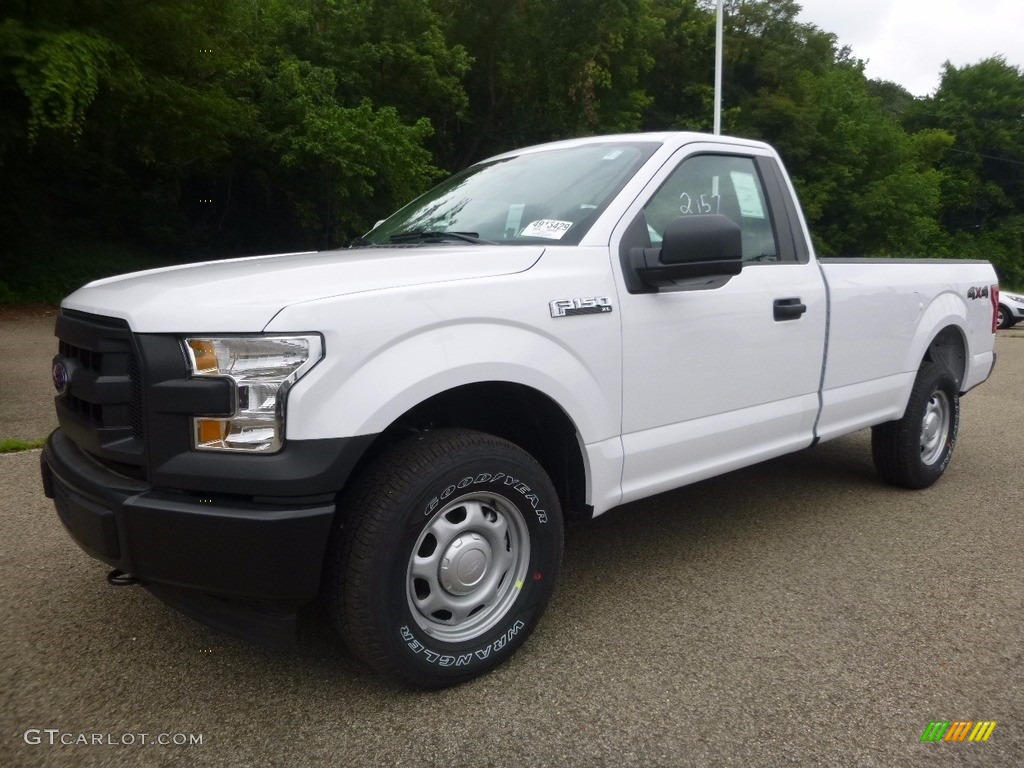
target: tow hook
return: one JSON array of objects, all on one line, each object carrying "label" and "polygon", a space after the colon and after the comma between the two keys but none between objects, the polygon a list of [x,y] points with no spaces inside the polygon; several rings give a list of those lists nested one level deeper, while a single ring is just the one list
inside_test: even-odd
[{"label": "tow hook", "polygon": [[112,586],[129,586],[139,584],[142,582],[134,576],[115,569],[110,572],[107,576],[108,583]]}]

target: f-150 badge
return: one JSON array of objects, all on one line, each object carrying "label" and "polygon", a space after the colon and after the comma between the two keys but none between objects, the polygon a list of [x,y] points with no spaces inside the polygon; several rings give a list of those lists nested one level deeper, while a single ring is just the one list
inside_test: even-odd
[{"label": "f-150 badge", "polygon": [[610,313],[613,309],[610,299],[606,297],[588,297],[584,298],[571,298],[549,301],[550,314],[552,318],[589,314]]}]

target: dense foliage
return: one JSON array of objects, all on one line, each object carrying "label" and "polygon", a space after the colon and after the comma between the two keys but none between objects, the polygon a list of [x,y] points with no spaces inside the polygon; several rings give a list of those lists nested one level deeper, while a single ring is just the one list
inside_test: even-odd
[{"label": "dense foliage", "polygon": [[[442,176],[499,150],[561,137],[633,130],[711,129],[715,12],[707,0],[156,0],[115,4],[109,0],[7,0],[0,26],[0,254],[0,300],[50,300],[89,277],[146,263],[341,245]],[[723,131],[767,140],[778,146],[794,178],[821,253],[986,258],[996,263],[1005,284],[1024,286],[1024,72],[997,56],[963,68],[946,65],[936,94],[917,99],[895,84],[867,80],[861,63],[828,32],[798,21],[794,0],[727,2]]]}]

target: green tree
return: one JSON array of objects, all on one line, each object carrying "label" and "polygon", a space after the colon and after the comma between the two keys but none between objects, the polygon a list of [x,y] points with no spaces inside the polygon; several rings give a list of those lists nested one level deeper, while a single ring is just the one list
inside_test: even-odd
[{"label": "green tree", "polygon": [[444,21],[427,0],[368,3],[357,0],[245,0],[157,0],[123,6],[99,0],[40,0],[18,4],[0,25],[4,67],[0,76],[0,162],[13,182],[0,191],[5,229],[32,241],[55,224],[70,237],[128,239],[146,247],[181,252],[183,256],[337,245],[422,189],[439,173],[431,155],[432,118],[452,121],[466,106],[460,79],[470,63],[464,50],[446,43]]},{"label": "green tree", "polygon": [[656,0],[651,10],[663,28],[663,34],[652,41],[654,65],[642,79],[643,88],[650,96],[650,102],[643,115],[643,127],[647,130],[687,130],[710,131],[713,124],[715,17],[705,5],[695,0]]},{"label": "green tree", "polygon": [[231,175],[216,179],[222,198],[230,194],[237,200],[236,211],[247,232],[256,233],[256,249],[339,245],[369,227],[378,218],[420,192],[440,174],[429,149],[434,130],[429,115],[443,116],[462,110],[466,98],[457,79],[469,63],[463,49],[445,46],[442,19],[422,0],[389,3],[364,3],[353,0],[299,4],[285,0],[251,2],[242,8],[237,32],[247,56],[229,75],[235,96],[254,107],[253,132],[238,146]]},{"label": "green tree", "polygon": [[0,76],[4,102],[0,159],[13,183],[3,189],[12,233],[31,236],[50,224],[100,237],[134,236],[165,244],[181,234],[178,204],[183,183],[195,169],[214,167],[229,155],[232,140],[246,125],[246,110],[215,79],[224,50],[210,54],[211,40],[230,19],[232,5],[229,1],[133,4],[126,9],[96,0],[73,2],[44,1],[21,6],[0,27],[6,76]]},{"label": "green tree", "polygon": [[940,165],[943,174],[941,223],[953,238],[953,251],[964,256],[989,259],[995,263],[1002,281],[1014,287],[1024,286],[1024,73],[1020,68],[1009,65],[1003,57],[994,57],[958,69],[947,61],[940,85],[933,97],[922,100],[911,110],[908,120],[911,124],[942,129],[956,136],[955,143]]},{"label": "green tree", "polygon": [[651,0],[497,0],[480,4],[442,0],[445,16],[451,20],[451,37],[473,57],[473,65],[465,80],[470,106],[454,128],[456,135],[447,163],[459,168],[486,155],[555,138],[640,129],[643,112],[651,100],[641,84],[641,77],[653,64],[652,51],[661,31],[661,21],[651,13]]},{"label": "green tree", "polygon": [[775,145],[787,164],[801,198],[818,251],[823,254],[880,255],[935,255],[945,252],[946,240],[936,221],[939,209],[941,176],[933,167],[953,139],[939,130],[910,135],[882,100],[881,88],[871,85],[864,75],[863,66],[832,34],[797,20],[799,5],[789,0],[778,2],[732,2],[726,19],[725,62],[723,93],[725,132],[764,139]]},{"label": "green tree", "polygon": [[[575,135],[638,130],[711,129],[715,15],[713,0],[388,0],[163,0],[123,4],[100,0],[7,0],[0,26],[0,224],[7,253],[48,254],[44,239],[62,238],[93,260],[97,242],[114,241],[185,258],[339,245],[425,188],[441,174],[505,149]],[[775,143],[791,171],[820,252],[843,254],[971,256],[993,259],[1006,283],[1024,286],[1024,81],[1021,71],[997,57],[960,69],[947,64],[936,95],[918,100],[894,83],[867,81],[862,64],[827,31],[799,21],[795,0],[729,0],[725,24],[724,131]],[[45,261],[21,258],[15,263],[42,271]],[[0,298],[13,295],[0,283]]]},{"label": "green tree", "polygon": [[937,223],[940,200],[941,176],[933,166],[952,141],[948,134],[935,130],[909,135],[895,119],[884,114],[877,98],[871,95],[859,65],[843,63],[819,75],[802,73],[799,91],[791,92],[792,102],[784,103],[781,117],[771,111],[778,102],[772,98],[759,99],[753,115],[775,130],[766,137],[778,147],[794,175],[818,248],[825,254],[935,256],[945,243]]}]

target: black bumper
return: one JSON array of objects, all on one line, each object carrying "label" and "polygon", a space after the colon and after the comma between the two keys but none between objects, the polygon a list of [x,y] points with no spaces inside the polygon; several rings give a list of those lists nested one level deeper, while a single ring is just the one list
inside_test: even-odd
[{"label": "black bumper", "polygon": [[74,539],[87,553],[118,570],[134,575],[160,598],[189,615],[225,631],[271,646],[285,646],[294,641],[294,617],[299,606],[314,599],[319,591],[321,570],[335,512],[331,497],[280,500],[156,490],[144,482],[124,477],[94,462],[59,429],[51,435],[40,457],[45,494],[53,499],[59,517]]}]

